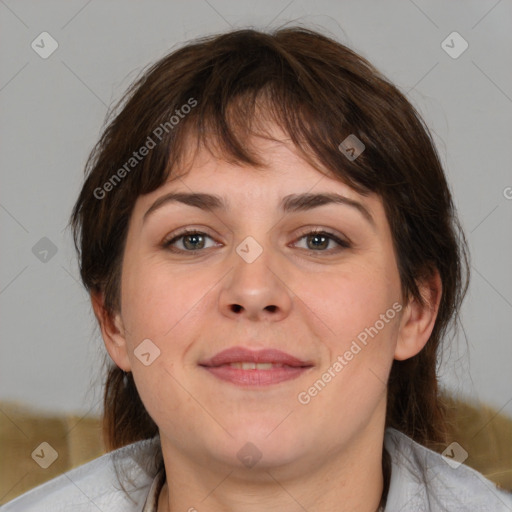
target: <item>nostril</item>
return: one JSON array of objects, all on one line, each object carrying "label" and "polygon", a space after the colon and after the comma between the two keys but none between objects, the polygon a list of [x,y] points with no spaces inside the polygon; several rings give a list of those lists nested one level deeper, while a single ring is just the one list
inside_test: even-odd
[{"label": "nostril", "polygon": [[[237,304],[232,304],[231,306],[231,310],[236,313],[239,313],[243,308],[241,305]],[[265,307],[265,311],[266,310],[273,313],[274,312],[277,310],[277,306],[273,305]]]}]

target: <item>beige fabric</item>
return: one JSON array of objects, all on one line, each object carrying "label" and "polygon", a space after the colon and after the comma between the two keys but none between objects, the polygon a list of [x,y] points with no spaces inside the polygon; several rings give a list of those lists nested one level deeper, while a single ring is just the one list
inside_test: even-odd
[{"label": "beige fabric", "polygon": [[[85,463],[104,453],[101,437],[100,419],[95,418],[72,416],[48,416],[15,404],[0,403],[0,498],[1,505],[32,488],[72,468]],[[449,399],[449,420],[451,424],[451,437],[450,442],[455,441],[469,453],[465,463],[505,489],[512,490],[512,420],[492,409],[485,406],[475,406]],[[58,454],[57,459],[46,469],[40,467],[31,455],[36,448],[46,441]]]},{"label": "beige fabric", "polygon": [[[99,419],[75,416],[49,416],[16,404],[0,402],[0,504],[5,503],[28,490],[69,470],[93,459],[104,453]],[[43,442],[48,443],[57,453],[57,459],[45,469],[37,464],[36,460],[43,460],[35,456],[32,458],[31,453]],[[40,455],[40,450],[35,453]]]},{"label": "beige fabric", "polygon": [[497,484],[501,488],[512,491],[512,419],[487,405],[478,403],[470,404],[447,397],[448,408],[448,418],[451,433],[448,443],[457,442],[468,452],[468,458],[463,462],[478,471],[487,478]]}]

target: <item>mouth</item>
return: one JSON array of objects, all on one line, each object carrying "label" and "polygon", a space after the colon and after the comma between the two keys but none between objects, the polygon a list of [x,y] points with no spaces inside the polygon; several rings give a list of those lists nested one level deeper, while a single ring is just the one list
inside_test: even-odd
[{"label": "mouth", "polygon": [[241,347],[235,347],[222,351],[209,359],[200,363],[199,366],[203,368],[216,378],[243,387],[251,386],[255,387],[271,385],[294,379],[302,375],[314,366],[312,362],[303,360],[281,351],[273,349],[266,349],[258,351],[254,351]]}]

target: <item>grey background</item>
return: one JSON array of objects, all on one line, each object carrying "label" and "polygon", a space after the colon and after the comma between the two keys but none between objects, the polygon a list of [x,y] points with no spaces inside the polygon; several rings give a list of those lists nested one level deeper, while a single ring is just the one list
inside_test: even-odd
[{"label": "grey background", "polygon": [[[463,331],[449,344],[441,367],[442,382],[455,393],[485,401],[512,416],[512,269],[512,198],[512,151],[512,79],[509,59],[512,47],[512,0],[451,2],[437,1],[305,1],[199,0],[184,2],[143,1],[0,1],[0,102],[2,115],[0,125],[1,190],[0,195],[0,226],[2,241],[0,252],[0,400],[16,401],[44,411],[88,413],[99,412],[101,366],[104,350],[86,295],[78,281],[77,266],[69,232],[64,228],[82,182],[84,161],[100,133],[107,107],[120,96],[141,69],[191,38],[237,27],[274,27],[293,21],[322,31],[357,50],[389,77],[420,111],[432,131],[451,184],[472,255],[472,281],[462,314]],[[457,60],[449,56],[440,45],[453,30],[459,32],[470,46]],[[42,59],[30,46],[42,31],[49,32],[60,46],[48,59]],[[31,250],[45,236],[57,247],[57,253],[42,263]]]}]

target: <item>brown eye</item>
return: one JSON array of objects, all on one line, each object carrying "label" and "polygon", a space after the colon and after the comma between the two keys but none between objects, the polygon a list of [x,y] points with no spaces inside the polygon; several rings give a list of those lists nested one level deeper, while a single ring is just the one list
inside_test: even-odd
[{"label": "brown eye", "polygon": [[312,234],[314,235],[309,235],[306,237],[309,243],[308,245],[310,248],[317,249],[327,249],[331,240],[330,237],[326,236],[322,234]]},{"label": "brown eye", "polygon": [[203,235],[197,233],[195,234],[191,234],[181,237],[183,240],[183,244],[186,249],[193,250],[200,249],[204,248],[205,242]]}]

